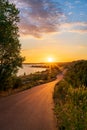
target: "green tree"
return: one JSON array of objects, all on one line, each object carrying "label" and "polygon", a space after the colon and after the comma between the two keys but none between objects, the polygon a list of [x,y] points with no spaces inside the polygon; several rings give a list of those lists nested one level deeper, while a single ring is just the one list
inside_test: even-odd
[{"label": "green tree", "polygon": [[22,63],[24,59],[25,58],[22,58],[20,54],[21,46],[18,39],[19,35],[18,34],[18,27],[17,23],[19,22],[19,11],[15,6],[15,5],[11,3],[10,4],[8,0],[0,0],[0,89],[8,89],[6,88],[11,87],[13,86],[12,79],[13,76],[16,75],[17,72],[19,67],[22,67]]}]

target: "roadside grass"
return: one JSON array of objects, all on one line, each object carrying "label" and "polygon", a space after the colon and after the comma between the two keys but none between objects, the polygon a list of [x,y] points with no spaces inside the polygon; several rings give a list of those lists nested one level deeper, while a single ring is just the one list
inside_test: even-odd
[{"label": "roadside grass", "polygon": [[76,89],[71,86],[67,86],[69,85],[64,80],[62,81],[58,84],[55,87],[54,94],[55,110],[54,108],[57,119],[58,130],[59,129],[60,130],[87,130],[87,88],[83,86],[84,87],[80,87],[76,88]]},{"label": "roadside grass", "polygon": [[[84,66],[87,62],[81,61],[81,62],[79,61],[74,63],[74,66],[71,67],[65,75],[64,79],[58,83],[56,85],[54,91],[54,95],[53,95],[55,106],[54,111],[56,115],[57,119],[57,122],[58,130],[87,130],[87,88],[86,83],[87,85],[87,78],[83,75],[86,75],[87,73],[87,71],[84,71],[85,70],[87,69],[87,66],[84,67]],[[75,70],[78,70],[79,67],[79,72],[77,73],[76,74]],[[74,78],[75,78],[75,82],[74,83]],[[84,70],[82,69],[84,68]],[[81,76],[81,80],[80,78]],[[85,73],[82,73],[83,72]],[[74,76],[75,74],[75,77]]]}]

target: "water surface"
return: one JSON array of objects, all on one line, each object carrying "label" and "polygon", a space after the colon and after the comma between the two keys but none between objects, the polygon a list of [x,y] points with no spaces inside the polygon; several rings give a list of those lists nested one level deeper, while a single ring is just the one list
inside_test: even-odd
[{"label": "water surface", "polygon": [[20,68],[17,75],[18,76],[26,74],[26,75],[40,71],[39,72],[46,70],[46,68],[33,67],[30,65],[23,65],[23,68]]}]

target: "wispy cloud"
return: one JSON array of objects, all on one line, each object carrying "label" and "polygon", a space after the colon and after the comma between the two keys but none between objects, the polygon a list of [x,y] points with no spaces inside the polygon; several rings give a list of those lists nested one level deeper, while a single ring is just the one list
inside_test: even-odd
[{"label": "wispy cloud", "polygon": [[77,4],[81,3],[80,0],[76,0],[75,3]]},{"label": "wispy cloud", "polygon": [[61,26],[61,30],[64,32],[67,32],[65,31],[69,32],[82,33],[87,33],[87,22],[75,22],[73,23],[65,23]]},{"label": "wispy cloud", "polygon": [[58,30],[60,23],[62,15],[64,18],[64,14],[62,13],[61,6],[58,2],[55,2],[51,0],[9,0],[15,3],[19,9],[20,11],[21,22],[19,26],[20,28],[20,33],[24,35],[32,35],[36,37],[41,37],[43,33],[50,33],[58,31]]},{"label": "wispy cloud", "polygon": [[[78,19],[76,19],[76,16],[73,10],[74,6],[80,3],[82,1],[78,0],[75,0],[74,3],[69,1],[66,1],[65,4],[66,7],[69,8],[67,13],[67,10],[65,14],[65,12],[62,12],[62,5],[54,0],[9,0],[14,3],[15,3],[18,8],[19,8],[20,12],[20,22],[19,26],[20,30],[20,34],[24,36],[28,36],[29,35],[39,38],[44,34],[46,34],[56,32],[66,31],[70,32],[85,33],[87,32],[87,22],[80,22],[80,19],[79,21],[80,16],[82,20],[82,16],[83,17],[87,18],[86,17],[83,11],[79,13],[79,17]],[[69,21],[68,23],[66,22]],[[65,15],[66,13],[66,17]]]}]

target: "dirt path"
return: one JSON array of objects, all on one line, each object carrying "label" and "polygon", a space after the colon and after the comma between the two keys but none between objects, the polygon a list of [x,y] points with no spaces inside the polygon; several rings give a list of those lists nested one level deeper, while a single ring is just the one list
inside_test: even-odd
[{"label": "dirt path", "polygon": [[54,81],[31,89],[29,90],[24,91],[8,97],[4,98],[0,100],[0,130],[56,130],[56,124],[55,117],[53,111],[53,103],[52,94],[54,89],[54,85],[60,80],[62,79],[62,75],[60,75],[57,80]]}]

